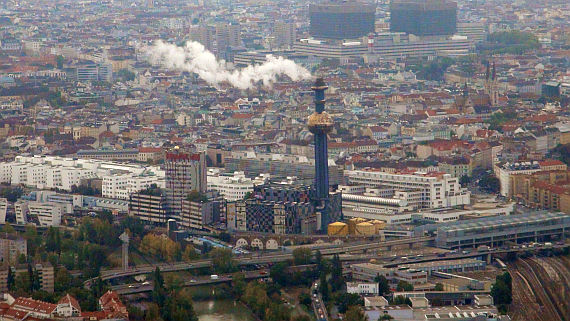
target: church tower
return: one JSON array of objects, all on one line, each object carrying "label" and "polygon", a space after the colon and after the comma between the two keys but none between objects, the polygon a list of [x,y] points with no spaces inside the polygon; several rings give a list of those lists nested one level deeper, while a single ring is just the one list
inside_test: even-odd
[{"label": "church tower", "polygon": [[486,94],[488,94],[490,101],[491,106],[496,106],[498,103],[499,97],[497,88],[496,69],[495,64],[493,61],[492,71],[489,64],[489,62],[487,62],[487,67],[485,85],[485,90]]}]

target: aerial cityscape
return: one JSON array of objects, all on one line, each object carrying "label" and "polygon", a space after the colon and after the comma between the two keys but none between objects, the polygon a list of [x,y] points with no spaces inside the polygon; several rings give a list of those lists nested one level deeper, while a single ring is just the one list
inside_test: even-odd
[{"label": "aerial cityscape", "polygon": [[0,0],[0,321],[60,320],[65,321],[337,321],[570,321],[570,17],[570,2],[561,0]]}]

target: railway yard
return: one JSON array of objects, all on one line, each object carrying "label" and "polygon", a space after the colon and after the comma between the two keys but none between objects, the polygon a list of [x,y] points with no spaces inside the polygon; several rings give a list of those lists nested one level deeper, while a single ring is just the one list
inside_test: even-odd
[{"label": "railway yard", "polygon": [[512,276],[513,296],[513,301],[510,308],[510,315],[513,321],[570,321],[570,258],[567,256],[558,256],[556,257],[536,257],[520,258],[513,262],[508,263],[508,270]]}]

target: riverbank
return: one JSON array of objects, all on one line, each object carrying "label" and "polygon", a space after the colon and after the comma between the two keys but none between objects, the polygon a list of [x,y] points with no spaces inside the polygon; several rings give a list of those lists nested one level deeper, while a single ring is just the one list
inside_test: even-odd
[{"label": "riverbank", "polygon": [[214,300],[194,301],[194,308],[198,316],[199,321],[256,321],[258,320],[249,309],[239,302],[233,299],[223,299],[219,300]]}]

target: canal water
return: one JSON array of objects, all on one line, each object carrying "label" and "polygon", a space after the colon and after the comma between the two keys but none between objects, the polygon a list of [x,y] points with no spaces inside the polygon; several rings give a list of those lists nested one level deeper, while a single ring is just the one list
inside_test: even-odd
[{"label": "canal water", "polygon": [[249,309],[231,299],[215,299],[217,300],[195,301],[193,305],[200,321],[256,321]]}]

